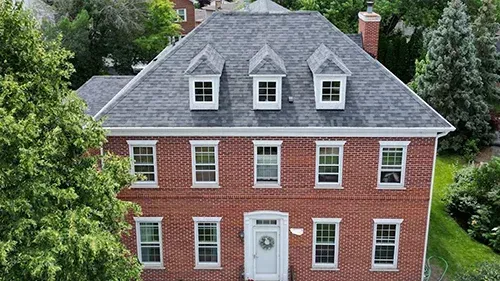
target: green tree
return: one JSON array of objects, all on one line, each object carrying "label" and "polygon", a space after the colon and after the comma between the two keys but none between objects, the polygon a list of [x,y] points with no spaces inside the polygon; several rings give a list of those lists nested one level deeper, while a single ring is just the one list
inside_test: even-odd
[{"label": "green tree", "polygon": [[[135,179],[129,174],[130,162],[113,156],[102,157],[91,152],[99,147],[105,140],[105,132],[100,123],[85,114],[85,104],[68,86],[68,79],[74,69],[69,62],[70,52],[62,48],[60,41],[45,41],[33,18],[18,5],[14,5],[11,1],[0,1],[0,88],[0,280],[68,281],[101,280],[136,280],[140,278],[141,267],[137,260],[122,243],[122,236],[127,234],[131,227],[125,219],[129,212],[138,212],[137,205],[117,199],[116,194]],[[98,169],[97,164],[102,158],[105,164],[102,169]]]},{"label": "green tree", "polygon": [[477,140],[479,145],[484,145],[490,143],[492,136],[492,128],[489,123],[490,117],[487,105],[482,96],[478,91],[482,85],[478,69],[478,61],[474,44],[474,38],[465,6],[460,0],[452,0],[444,11],[436,29],[431,32],[428,47],[429,62],[426,66],[425,74],[420,77],[421,81],[417,81],[419,94],[458,129],[441,141],[441,149],[461,150],[468,140]]},{"label": "green tree", "polygon": [[475,44],[479,61],[478,69],[483,83],[480,92],[491,107],[499,101],[500,97],[500,92],[497,84],[499,80],[500,63],[496,48],[496,33],[499,27],[496,21],[496,7],[493,0],[483,0],[483,5],[479,10],[479,14],[473,25],[473,29],[476,39]]}]

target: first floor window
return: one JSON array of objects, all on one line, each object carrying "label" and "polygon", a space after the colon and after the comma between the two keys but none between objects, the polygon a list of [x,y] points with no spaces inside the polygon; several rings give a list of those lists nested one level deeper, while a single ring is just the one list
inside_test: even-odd
[{"label": "first floor window", "polygon": [[339,81],[323,81],[322,84],[322,101],[330,102],[333,101],[340,101],[340,96],[341,82]]},{"label": "first floor window", "polygon": [[397,268],[397,262],[399,242],[400,225],[403,221],[399,219],[374,219],[374,228],[373,255],[372,266],[375,268]]},{"label": "first floor window", "polygon": [[132,141],[128,141],[131,160],[132,162],[132,173],[136,174],[138,178],[136,185],[152,185],[156,184],[157,180],[156,159],[156,145],[157,141],[150,141],[134,140]]},{"label": "first floor window", "polygon": [[218,183],[218,141],[191,141],[192,148],[193,162],[193,186],[200,185],[213,185]]},{"label": "first floor window", "polygon": [[197,217],[193,218],[195,225],[195,246],[196,266],[201,268],[206,267],[220,267],[220,224],[221,218],[204,218]]},{"label": "first floor window", "polygon": [[187,20],[187,18],[186,9],[176,9],[176,12],[182,22],[188,21]]},{"label": "first floor window", "polygon": [[255,147],[255,184],[270,184],[279,185],[280,181],[280,151],[281,141],[272,141],[268,142],[254,141]]},{"label": "first floor window", "polygon": [[405,167],[406,159],[406,151],[408,143],[406,142],[381,142],[380,154],[379,173],[379,186],[404,186]]},{"label": "first floor window", "polygon": [[163,266],[162,249],[162,236],[161,225],[162,217],[136,217],[135,220],[136,224],[137,246],[138,257],[140,262],[147,266]]},{"label": "first floor window", "polygon": [[313,221],[314,225],[313,242],[313,267],[320,267],[337,268],[338,262],[338,250],[339,230],[339,226],[341,219],[319,218],[314,218]]}]

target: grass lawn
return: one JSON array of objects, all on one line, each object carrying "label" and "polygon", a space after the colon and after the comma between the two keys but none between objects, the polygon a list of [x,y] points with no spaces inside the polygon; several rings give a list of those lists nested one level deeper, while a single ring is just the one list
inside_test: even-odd
[{"label": "grass lawn", "polygon": [[[444,204],[442,200],[446,193],[447,186],[453,181],[453,173],[464,165],[460,158],[456,156],[438,156],[437,160],[436,167],[430,226],[428,252],[428,257],[437,256],[444,258],[450,264],[446,275],[448,278],[452,277],[463,268],[469,268],[478,262],[485,261],[496,261],[500,262],[500,255],[494,253],[490,248],[471,239],[463,229],[446,213]],[[433,260],[435,261],[437,266],[437,260]]]}]

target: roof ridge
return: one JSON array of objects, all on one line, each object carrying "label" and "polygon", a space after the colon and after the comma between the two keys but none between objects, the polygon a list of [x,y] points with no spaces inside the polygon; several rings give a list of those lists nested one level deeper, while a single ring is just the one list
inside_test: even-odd
[{"label": "roof ridge", "polygon": [[140,83],[149,72],[156,70],[160,62],[168,58],[174,54],[178,49],[184,45],[196,34],[206,25],[215,18],[222,13],[214,13],[204,21],[197,26],[189,33],[185,37],[178,41],[178,44],[170,45],[166,47],[138,74],[126,85],[103,107],[98,111],[94,117],[94,119],[98,119],[106,113],[112,109],[132,90]]}]

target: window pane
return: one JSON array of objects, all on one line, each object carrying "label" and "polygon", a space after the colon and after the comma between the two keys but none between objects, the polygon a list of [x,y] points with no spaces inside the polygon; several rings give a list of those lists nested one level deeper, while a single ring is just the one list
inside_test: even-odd
[{"label": "window pane", "polygon": [[395,243],[396,237],[396,232],[397,226],[395,225],[378,224],[377,227],[377,233],[376,242],[379,243]]},{"label": "window pane", "polygon": [[139,224],[140,228],[140,241],[143,242],[159,242],[159,230],[158,223],[141,223]]},{"label": "window pane", "polygon": [[331,264],[335,263],[335,245],[316,245],[315,252],[315,263],[326,263]]},{"label": "window pane", "polygon": [[317,224],[316,227],[316,243],[330,243],[334,244],[335,242],[335,224]]},{"label": "window pane", "polygon": [[318,176],[318,182],[333,183],[338,183],[340,175],[340,147],[320,147],[319,150]]},{"label": "window pane", "polygon": [[217,242],[217,224],[215,223],[198,223],[198,237],[200,244],[204,242]]},{"label": "window pane", "polygon": [[200,102],[212,102],[213,100],[212,82],[208,81],[201,82],[199,81],[194,83],[195,85],[195,90],[194,88],[195,94],[195,101]]},{"label": "window pane", "polygon": [[141,258],[143,263],[146,262],[161,262],[160,253],[160,247],[158,246],[141,246]]},{"label": "window pane", "polygon": [[381,174],[381,182],[386,183],[401,183],[401,172],[386,172],[382,171]]},{"label": "window pane", "polygon": [[154,164],[153,147],[149,146],[148,147],[144,146],[137,146],[132,148],[133,154],[132,158],[134,159],[134,170],[136,174],[143,177],[137,181],[155,181],[155,174],[154,176],[155,169]]},{"label": "window pane", "polygon": [[259,94],[258,98],[259,102],[275,102],[276,100],[276,82],[262,82],[262,81],[258,83],[258,94]]},{"label": "window pane", "polygon": [[210,247],[200,246],[198,250],[198,254],[199,262],[202,263],[206,262],[209,263],[216,263],[218,262],[217,251],[217,247],[211,246]]},{"label": "window pane", "polygon": [[383,246],[377,245],[375,248],[375,264],[393,264],[394,262],[395,246]]},{"label": "window pane", "polygon": [[196,172],[196,181],[199,182],[215,182],[216,180],[216,173],[214,172]]},{"label": "window pane", "polygon": [[340,81],[323,81],[322,86],[322,101],[340,101],[340,85],[341,85]]},{"label": "window pane", "polygon": [[215,147],[211,146],[199,146],[195,148],[195,166],[196,182],[216,182],[216,168],[215,161],[216,163]]},{"label": "window pane", "polygon": [[277,224],[277,220],[256,220],[256,224],[259,225],[275,225]]}]

